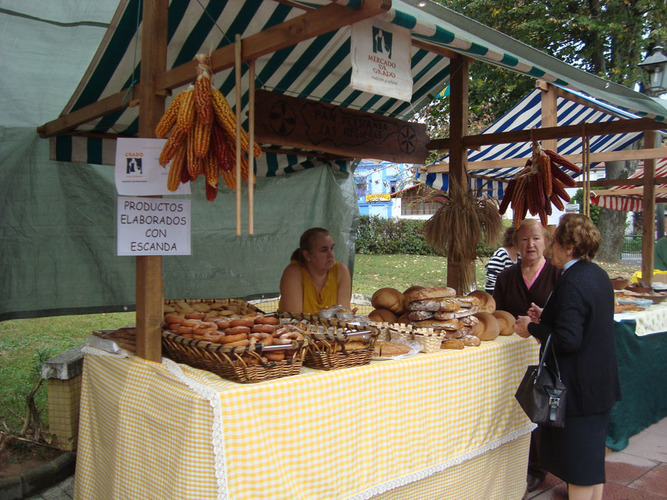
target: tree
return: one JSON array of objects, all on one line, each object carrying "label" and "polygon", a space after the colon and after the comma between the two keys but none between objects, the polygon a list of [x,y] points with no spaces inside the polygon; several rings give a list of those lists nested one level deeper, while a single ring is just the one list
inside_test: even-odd
[{"label": "tree", "polygon": [[[667,40],[667,3],[663,0],[553,0],[549,2],[537,2],[525,0],[433,0],[458,12],[588,72],[625,86],[643,88],[647,77],[638,66],[644,54]],[[469,102],[471,120],[478,120],[470,132],[479,131],[505,113],[534,87],[534,79],[485,64],[475,64],[470,67]],[[599,226],[604,240],[599,254],[612,262],[618,261],[624,225],[617,220],[621,215],[610,210],[603,210]],[[435,101],[422,112],[421,119],[426,122],[432,137],[444,137],[448,135],[449,100],[443,99]],[[625,178],[636,168],[634,162],[615,162],[623,165],[608,164],[606,175],[608,179]]]}]

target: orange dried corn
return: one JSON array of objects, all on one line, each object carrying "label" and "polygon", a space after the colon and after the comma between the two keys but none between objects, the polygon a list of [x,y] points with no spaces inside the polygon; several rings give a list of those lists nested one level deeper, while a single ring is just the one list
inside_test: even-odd
[{"label": "orange dried corn", "polygon": [[214,154],[212,150],[210,150],[206,157],[201,160],[203,167],[203,171],[206,180],[206,184],[213,186],[217,188],[219,171],[217,162]]},{"label": "orange dried corn", "polygon": [[196,120],[192,133],[194,134],[194,138],[195,156],[198,158],[205,158],[207,155],[209,150],[211,133],[212,122],[205,123],[199,120]]},{"label": "orange dried corn", "polygon": [[179,149],[185,149],[186,139],[187,133],[178,127],[173,128],[159,156],[159,164],[164,167],[168,164],[171,159],[175,156]]},{"label": "orange dried corn", "polygon": [[182,92],[184,95],[177,118],[177,123],[179,127],[187,132],[192,128],[195,122],[195,112],[194,93],[192,89],[187,90]]},{"label": "orange dried corn", "polygon": [[205,187],[206,199],[209,201],[213,201],[217,196],[218,190],[217,185],[215,186],[211,186],[210,184],[206,183]]},{"label": "orange dried corn", "polygon": [[187,160],[186,158],[187,169],[190,179],[190,181],[194,181],[202,172],[201,159],[196,157],[195,150],[196,152],[195,143],[195,135],[192,130],[187,136]]},{"label": "orange dried corn", "polygon": [[544,192],[547,198],[551,195],[552,191],[552,185],[551,162],[550,157],[542,151],[539,156],[539,161],[538,159],[539,167],[539,173],[541,174]]},{"label": "orange dried corn", "polygon": [[234,165],[234,159],[230,157],[230,153],[224,133],[217,122],[215,120],[212,125],[210,148],[213,150],[219,169],[227,171],[232,169]]},{"label": "orange dried corn", "polygon": [[176,123],[179,110],[184,96],[183,92],[179,92],[173,99],[156,126],[155,133],[156,137],[161,138],[165,137]]},{"label": "orange dried corn", "polygon": [[196,59],[198,63],[197,70],[197,77],[194,85],[195,107],[198,120],[204,123],[210,123],[213,119],[213,111],[211,108],[211,93],[212,73],[210,56],[203,54],[197,54]]},{"label": "orange dried corn", "polygon": [[[211,88],[211,98],[212,108],[214,112],[215,118],[221,126],[224,132],[231,138],[236,138],[236,117],[223,94],[217,88]],[[249,146],[249,139],[245,130],[241,127],[240,129],[242,149],[248,152]],[[254,157],[261,156],[261,147],[255,142],[253,150]]]},{"label": "orange dried corn", "polygon": [[168,177],[167,185],[168,191],[176,191],[181,182],[182,177],[182,173],[185,168],[186,155],[187,149],[184,147],[178,149],[178,151],[172,160]]}]

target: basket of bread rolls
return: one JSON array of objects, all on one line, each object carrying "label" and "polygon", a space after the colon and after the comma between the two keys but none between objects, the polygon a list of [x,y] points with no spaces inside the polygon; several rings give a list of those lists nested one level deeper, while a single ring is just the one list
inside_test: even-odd
[{"label": "basket of bread rolls", "polygon": [[298,327],[304,334],[308,340],[305,352],[304,365],[310,368],[332,370],[363,365],[370,363],[375,343],[379,333],[379,329],[372,325],[365,325],[333,319],[323,318],[316,314],[294,313],[281,313],[281,323]]},{"label": "basket of bread rolls", "polygon": [[298,374],[303,363],[308,338],[297,327],[281,324],[280,318],[274,315],[267,315],[253,305],[239,299],[198,299],[194,300],[167,300],[164,306],[164,326],[162,334],[162,344],[166,355],[175,361],[212,372],[224,378],[241,383],[253,383]]}]

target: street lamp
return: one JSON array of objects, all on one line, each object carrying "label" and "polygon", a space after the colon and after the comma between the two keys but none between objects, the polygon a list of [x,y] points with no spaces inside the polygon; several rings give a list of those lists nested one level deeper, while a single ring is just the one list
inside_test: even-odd
[{"label": "street lamp", "polygon": [[649,76],[649,85],[645,89],[649,96],[657,96],[663,93],[667,92],[667,57],[662,46],[656,45],[645,60],[637,65],[647,72]]}]

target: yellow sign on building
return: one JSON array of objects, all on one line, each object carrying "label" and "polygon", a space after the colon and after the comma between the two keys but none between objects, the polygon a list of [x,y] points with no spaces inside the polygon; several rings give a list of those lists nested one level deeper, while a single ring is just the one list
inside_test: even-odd
[{"label": "yellow sign on building", "polygon": [[391,195],[387,193],[388,194],[367,194],[366,197],[366,202],[372,203],[373,202],[389,202],[391,199]]}]

